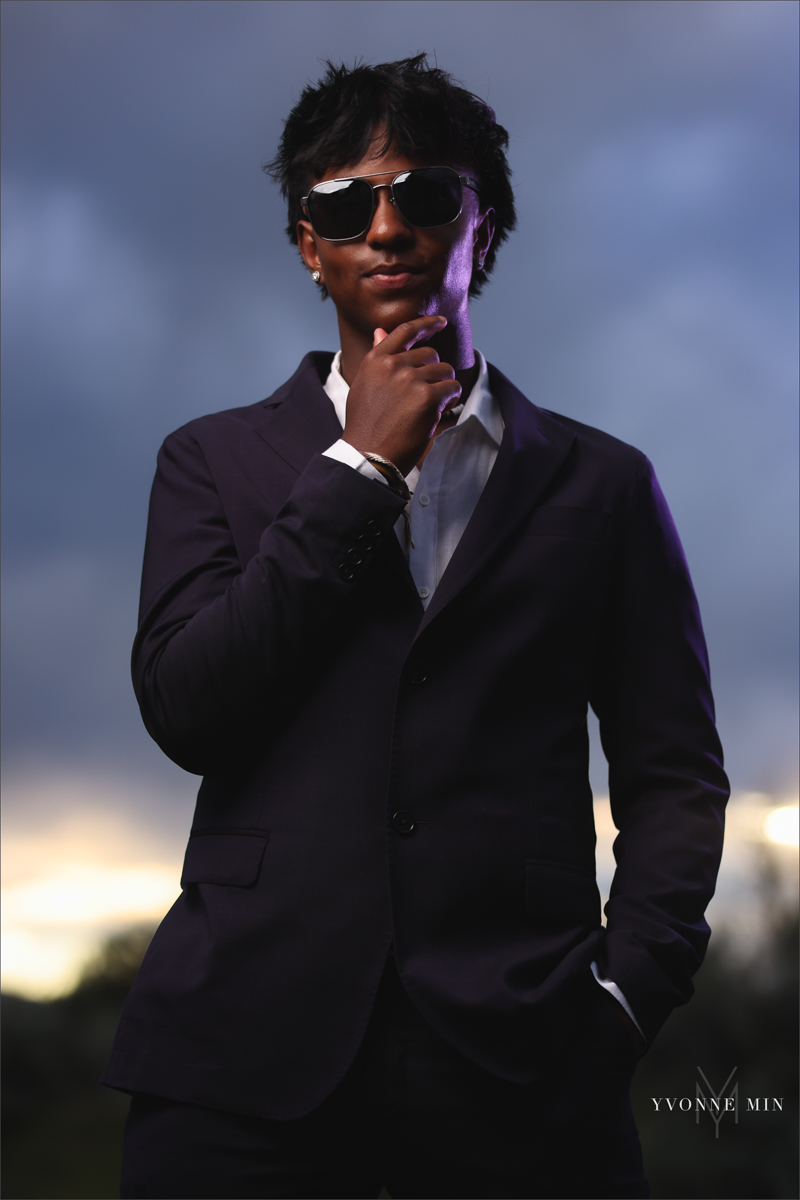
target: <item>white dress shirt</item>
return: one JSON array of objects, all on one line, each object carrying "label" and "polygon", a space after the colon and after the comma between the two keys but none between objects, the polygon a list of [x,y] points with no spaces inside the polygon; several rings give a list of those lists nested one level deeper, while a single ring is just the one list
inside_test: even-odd
[{"label": "white dress shirt", "polygon": [[[477,504],[496,459],[504,427],[499,408],[489,389],[486,361],[480,353],[476,352],[479,374],[455,425],[436,436],[420,470],[414,467],[406,479],[412,495],[406,510],[410,521],[411,547],[406,548],[405,521],[401,516],[396,528],[401,544],[408,555],[409,567],[424,608],[428,605]],[[335,355],[325,389],[344,428],[349,388],[340,371],[341,354],[341,350]],[[324,453],[387,485],[385,477],[352,446],[340,439]]]},{"label": "white dress shirt", "polygon": [[[404,517],[400,518],[395,527],[401,545],[408,555],[409,566],[423,607],[427,608],[479,500],[497,456],[505,425],[498,404],[490,391],[486,361],[480,351],[475,351],[479,374],[455,425],[436,436],[420,469],[415,467],[405,479],[413,495],[405,508],[410,522],[411,546],[407,546]],[[340,439],[323,453],[388,487],[387,479],[349,443]],[[341,350],[335,354],[324,389],[332,402],[340,423],[344,429],[349,388],[341,373],[341,354]],[[641,1029],[621,989],[612,981],[601,977],[598,964],[594,962],[590,965],[595,978],[623,1007],[641,1033]]]}]

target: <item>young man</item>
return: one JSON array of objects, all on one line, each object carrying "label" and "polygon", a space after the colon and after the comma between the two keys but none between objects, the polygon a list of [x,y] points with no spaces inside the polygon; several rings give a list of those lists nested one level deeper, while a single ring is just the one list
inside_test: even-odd
[{"label": "young man", "polygon": [[[105,1080],[134,1094],[126,1136],[123,1196],[375,1197],[384,1184],[393,1197],[647,1196],[628,1089],[636,1061],[674,1006],[687,1000],[710,933],[703,917],[719,864],[727,783],[722,769],[699,615],[677,536],[647,459],[616,439],[535,406],[472,348],[468,299],[479,292],[515,219],[502,130],[488,107],[420,59],[329,71],[291,113],[273,169],[289,202],[289,231],[314,282],[337,306],[341,354],[309,353],[293,377],[265,402],[193,421],[164,442],[153,489],[134,662],[135,686],[148,730],[175,762],[203,776],[182,879],[183,892],[157,933],[127,1004]],[[589,702],[598,714],[609,767],[618,866],[603,928],[596,882],[586,719]]]}]

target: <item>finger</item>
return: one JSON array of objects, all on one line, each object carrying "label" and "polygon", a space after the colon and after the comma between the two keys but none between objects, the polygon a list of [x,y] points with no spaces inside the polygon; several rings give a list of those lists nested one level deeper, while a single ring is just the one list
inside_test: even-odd
[{"label": "finger", "polygon": [[442,363],[435,360],[420,364],[415,367],[415,379],[430,383],[447,381],[451,381],[455,379],[455,373],[451,365],[447,363]]},{"label": "finger", "polygon": [[436,403],[440,413],[449,404],[453,404],[458,403],[461,396],[461,386],[454,380],[447,380],[443,381],[438,381],[430,384],[430,396]]},{"label": "finger", "polygon": [[399,366],[403,366],[407,365],[411,367],[418,368],[431,364],[437,364],[440,362],[438,353],[429,345],[415,347],[408,351],[399,353],[396,357],[396,361]]},{"label": "finger", "polygon": [[374,330],[373,349],[388,336],[387,331],[379,327]]},{"label": "finger", "polygon": [[[461,394],[460,385],[453,381],[446,381],[446,383],[441,383],[431,386],[431,392],[437,399],[437,406],[435,416],[434,432],[451,407],[459,402]],[[455,395],[451,392],[456,389]]]},{"label": "finger", "polygon": [[401,324],[384,339],[383,346],[386,352],[391,354],[410,349],[420,339],[431,336],[445,327],[448,319],[440,315],[435,315],[418,318]]},{"label": "finger", "polygon": [[450,398],[446,403],[442,411],[449,413],[451,409],[459,404],[462,398],[462,392],[460,388],[458,394]]}]

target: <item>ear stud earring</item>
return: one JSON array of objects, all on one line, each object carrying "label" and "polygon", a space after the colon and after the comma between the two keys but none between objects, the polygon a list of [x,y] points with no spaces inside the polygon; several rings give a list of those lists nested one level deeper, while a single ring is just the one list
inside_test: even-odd
[{"label": "ear stud earring", "polygon": [[311,278],[315,284],[319,284],[321,280],[321,274],[319,270],[314,270],[311,274]]}]

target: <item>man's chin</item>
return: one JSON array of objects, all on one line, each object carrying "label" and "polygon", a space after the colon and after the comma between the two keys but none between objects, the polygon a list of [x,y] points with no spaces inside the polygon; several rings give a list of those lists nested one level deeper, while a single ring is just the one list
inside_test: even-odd
[{"label": "man's chin", "polygon": [[[375,311],[375,319],[370,329],[381,328],[388,334],[402,324],[426,316],[442,314],[442,305],[437,306],[436,301],[427,298],[421,302],[417,299],[410,303],[395,304],[382,306]],[[417,344],[427,340],[423,338]]]}]

